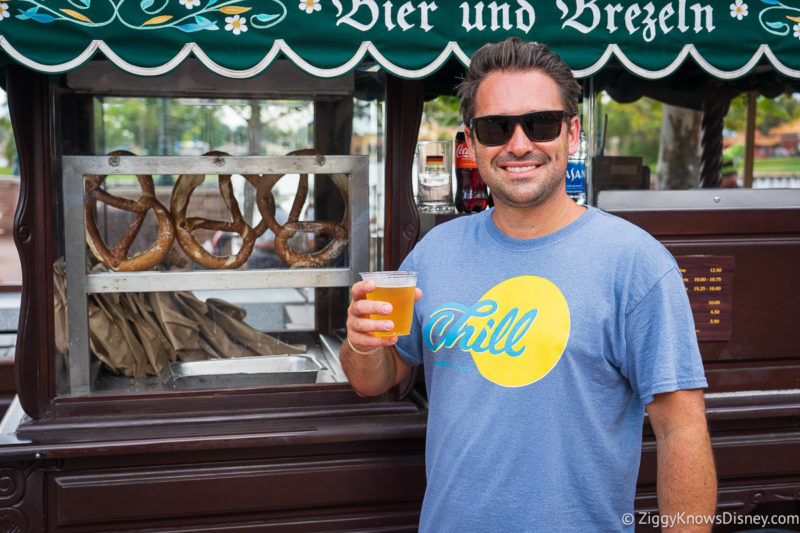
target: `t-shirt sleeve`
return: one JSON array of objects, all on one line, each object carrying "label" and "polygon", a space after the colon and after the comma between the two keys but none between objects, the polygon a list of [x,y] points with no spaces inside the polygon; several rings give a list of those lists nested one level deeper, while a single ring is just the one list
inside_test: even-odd
[{"label": "t-shirt sleeve", "polygon": [[681,275],[677,267],[670,270],[655,283],[652,287],[625,315],[626,356],[624,372],[627,376],[634,391],[645,406],[653,400],[653,395],[678,390],[708,387],[697,341],[694,319]]}]

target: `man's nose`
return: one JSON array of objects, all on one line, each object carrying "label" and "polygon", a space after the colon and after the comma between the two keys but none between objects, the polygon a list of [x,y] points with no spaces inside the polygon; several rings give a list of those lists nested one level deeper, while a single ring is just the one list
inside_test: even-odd
[{"label": "man's nose", "polygon": [[530,151],[532,142],[528,138],[520,124],[515,124],[511,137],[506,144],[506,150],[517,155],[521,155]]}]

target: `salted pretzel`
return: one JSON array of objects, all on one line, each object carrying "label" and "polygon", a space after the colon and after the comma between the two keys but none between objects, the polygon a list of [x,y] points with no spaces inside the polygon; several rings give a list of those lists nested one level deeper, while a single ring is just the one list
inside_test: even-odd
[{"label": "salted pretzel", "polygon": [[[154,183],[151,175],[136,175],[143,194],[135,201],[112,195],[101,188],[106,175],[86,175],[85,180],[85,197],[84,202],[86,225],[85,233],[88,245],[94,256],[102,263],[114,271],[128,272],[146,270],[151,268],[163,260],[172,246],[175,236],[174,226],[169,211],[156,199]],[[94,206],[96,200],[119,209],[136,213],[135,219],[124,235],[112,250],[108,249],[97,227]],[[128,257],[129,248],[139,232],[147,213],[151,209],[155,212],[159,226],[158,238],[155,243],[145,251],[132,257]],[[131,152],[120,150],[107,154],[111,156],[134,156]]]},{"label": "salted pretzel", "polygon": [[[243,265],[252,252],[256,237],[266,229],[266,222],[255,229],[248,225],[241,214],[238,203],[233,193],[230,175],[219,175],[219,188],[222,198],[232,217],[232,221],[228,222],[195,217],[186,218],[186,210],[194,189],[204,181],[204,175],[182,174],[178,179],[173,189],[170,202],[179,244],[186,254],[195,262],[210,269],[233,269]],[[205,250],[192,233],[198,229],[206,229],[237,233],[242,237],[242,246],[237,254],[228,256],[217,256]],[[244,177],[251,183],[258,186],[257,176],[245,175]],[[228,156],[229,154],[213,151],[203,154],[207,156]],[[260,204],[259,211],[263,210]]]},{"label": "salted pretzel", "polygon": [[[267,215],[262,210],[262,223],[266,220],[268,228],[275,233],[275,251],[282,260],[291,267],[320,267],[329,264],[345,251],[349,241],[349,215],[348,182],[346,174],[331,174],[332,180],[341,193],[345,204],[343,219],[340,223],[329,221],[299,221],[299,216],[308,192],[308,174],[300,174],[298,186],[287,222],[282,225],[278,224],[274,217],[275,208],[271,190],[283,175],[273,174],[262,176],[258,196],[260,210],[262,203],[266,205]],[[322,249],[312,253],[296,252],[287,241],[299,231],[327,235],[333,239]],[[320,156],[320,152],[310,149],[291,152],[286,156],[312,155]]]}]

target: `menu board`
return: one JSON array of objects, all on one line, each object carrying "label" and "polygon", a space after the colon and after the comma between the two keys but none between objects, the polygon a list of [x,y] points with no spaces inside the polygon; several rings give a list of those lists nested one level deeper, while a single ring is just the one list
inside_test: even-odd
[{"label": "menu board", "polygon": [[699,341],[725,341],[730,339],[732,326],[733,281],[734,267],[734,256],[727,256],[698,255],[696,256],[676,256],[689,298],[695,321],[697,337]]}]

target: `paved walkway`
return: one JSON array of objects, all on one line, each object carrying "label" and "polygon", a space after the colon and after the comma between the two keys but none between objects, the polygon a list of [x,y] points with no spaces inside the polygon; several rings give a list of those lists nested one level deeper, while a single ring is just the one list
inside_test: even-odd
[{"label": "paved walkway", "polygon": [[0,283],[6,284],[11,283],[20,284],[22,280],[18,254],[16,247],[10,235],[0,235]]}]

